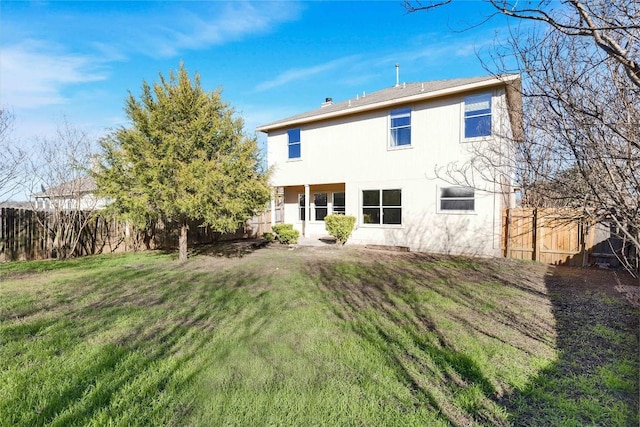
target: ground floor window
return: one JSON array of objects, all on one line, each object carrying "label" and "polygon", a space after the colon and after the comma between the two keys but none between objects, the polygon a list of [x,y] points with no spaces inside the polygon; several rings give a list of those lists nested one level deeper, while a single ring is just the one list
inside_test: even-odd
[{"label": "ground floor window", "polygon": [[328,206],[327,193],[314,193],[314,215],[315,213],[314,220],[317,221],[323,221],[325,216],[327,216],[328,212]]},{"label": "ground floor window", "polygon": [[299,219],[300,221],[304,221],[306,220],[306,216],[305,203],[306,203],[305,194],[299,194],[298,196],[299,204],[298,202]]},{"label": "ground floor window", "polygon": [[[313,204],[310,212],[312,216],[310,218],[311,221],[324,221],[324,219],[329,213],[340,214],[345,214],[345,192],[328,193],[324,192],[322,193],[313,193]],[[306,221],[306,207],[305,205],[306,201],[305,194],[298,194],[298,203],[299,221]],[[332,204],[329,204],[329,200],[331,200]]]},{"label": "ground floor window", "polygon": [[381,224],[398,225],[402,223],[402,195],[400,189],[391,189],[387,190],[363,190],[362,195],[362,216],[364,224]]},{"label": "ground floor window", "polygon": [[440,188],[440,211],[474,211],[475,207],[475,192],[473,188],[463,187],[448,187],[444,188]]},{"label": "ground floor window", "polygon": [[340,214],[344,215],[345,213],[345,193],[343,192],[335,192],[337,193],[333,193],[332,208],[332,213],[336,214]]}]

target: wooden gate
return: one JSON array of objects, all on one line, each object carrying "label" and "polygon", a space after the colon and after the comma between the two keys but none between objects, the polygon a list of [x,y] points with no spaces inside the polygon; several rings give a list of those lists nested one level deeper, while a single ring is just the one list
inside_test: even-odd
[{"label": "wooden gate", "polygon": [[588,250],[591,246],[586,243],[593,240],[593,227],[589,227],[582,217],[579,211],[567,209],[557,209],[516,208],[505,210],[503,214],[503,255],[508,258],[532,260],[550,264],[558,264],[580,266],[588,265]]}]

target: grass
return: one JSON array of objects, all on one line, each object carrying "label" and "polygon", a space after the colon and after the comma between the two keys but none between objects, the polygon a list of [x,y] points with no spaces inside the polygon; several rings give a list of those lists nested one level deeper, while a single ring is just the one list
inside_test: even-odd
[{"label": "grass", "polygon": [[592,318],[592,323],[573,325],[585,320],[561,308],[568,304],[563,289],[550,289],[547,267],[536,264],[356,250],[281,249],[277,247],[253,251],[201,252],[182,265],[172,255],[153,252],[83,258],[79,260],[0,264],[0,425],[311,425],[407,426],[442,425],[638,425],[638,344],[637,313],[619,300],[586,293],[589,305],[602,300],[607,309],[628,317]]}]

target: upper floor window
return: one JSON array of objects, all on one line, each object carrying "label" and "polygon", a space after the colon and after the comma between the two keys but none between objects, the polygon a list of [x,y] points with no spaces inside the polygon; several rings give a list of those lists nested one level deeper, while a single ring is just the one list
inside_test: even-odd
[{"label": "upper floor window", "polygon": [[301,157],[301,146],[300,131],[299,127],[294,129],[291,129],[287,131],[288,137],[288,159],[296,159]]},{"label": "upper floor window", "polygon": [[440,211],[474,211],[475,207],[475,192],[473,188],[465,187],[447,187],[440,189]]},{"label": "upper floor window", "polygon": [[490,92],[485,94],[481,94],[465,97],[464,102],[464,139],[491,136],[491,96]]},{"label": "upper floor window", "polygon": [[411,108],[403,108],[401,109],[391,110],[390,117],[390,144],[392,147],[403,146],[407,146],[411,145]]},{"label": "upper floor window", "polygon": [[363,190],[362,194],[363,206],[362,211],[364,224],[392,224],[397,225],[401,224],[402,216],[401,189],[392,189],[390,190]]}]

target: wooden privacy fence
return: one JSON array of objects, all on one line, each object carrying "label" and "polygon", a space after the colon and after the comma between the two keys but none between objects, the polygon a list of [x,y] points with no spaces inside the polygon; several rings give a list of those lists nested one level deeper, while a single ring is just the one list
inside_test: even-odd
[{"label": "wooden privacy fence", "polygon": [[600,224],[594,224],[586,220],[579,210],[551,208],[512,208],[503,211],[503,229],[502,233],[503,251],[503,256],[515,259],[532,260],[549,264],[557,264],[577,266],[585,266],[597,263],[605,263],[615,266],[619,265],[617,257],[627,257],[632,256],[622,248],[621,242],[607,226]]},{"label": "wooden privacy fence", "polygon": [[[201,226],[194,222],[189,225],[188,236],[189,245],[196,244],[207,244],[219,241],[225,241],[259,237],[267,231],[271,231],[270,218],[271,216],[269,212],[262,212],[246,221],[244,225],[234,232],[224,233],[216,232],[207,227]],[[150,243],[146,244],[148,249],[161,248],[177,248],[178,244],[180,227],[177,223],[165,223],[159,222],[153,229]]]},{"label": "wooden privacy fence", "polygon": [[[52,213],[47,211],[38,211],[23,209],[1,208],[0,213],[0,261],[31,260],[54,258],[58,257],[52,221],[54,221]],[[67,233],[76,233],[78,240],[70,255],[74,257],[101,253],[127,250],[125,242],[126,225],[99,215],[92,215],[88,212],[80,212],[76,211],[72,214],[61,214],[68,215],[67,219],[72,218],[64,226]]]},{"label": "wooden privacy fence", "polygon": [[44,215],[35,211],[18,209],[2,208],[0,211],[0,261],[26,259],[39,259],[47,257],[46,255],[49,242],[45,230],[36,216],[40,215],[40,220],[44,220]]},{"label": "wooden privacy fence", "polygon": [[[141,249],[172,248],[177,247],[179,228],[177,224],[159,222],[147,233],[138,232],[125,223],[104,216],[95,211],[91,213],[74,213],[74,222],[70,226],[75,227],[78,234],[78,243],[72,253],[73,257],[112,252],[123,252]],[[54,234],[50,231],[51,212],[22,209],[0,208],[0,261],[31,260],[57,258]],[[234,233],[217,233],[206,227],[201,227],[194,223],[189,228],[189,244],[204,244],[222,240],[229,240],[258,237],[265,232],[271,231],[270,212],[264,212],[250,219]],[[88,219],[86,226],[80,227],[79,222]]]}]

